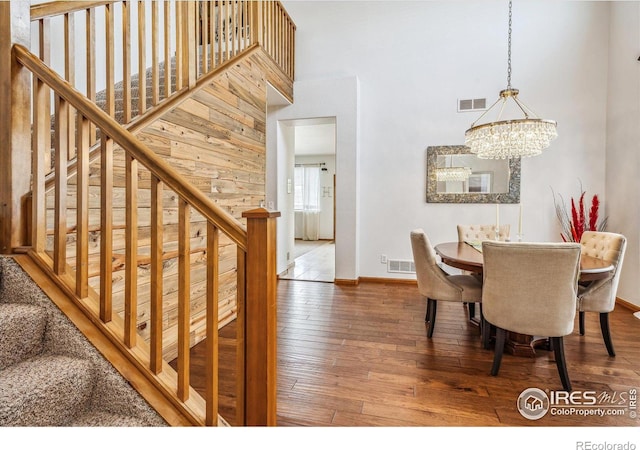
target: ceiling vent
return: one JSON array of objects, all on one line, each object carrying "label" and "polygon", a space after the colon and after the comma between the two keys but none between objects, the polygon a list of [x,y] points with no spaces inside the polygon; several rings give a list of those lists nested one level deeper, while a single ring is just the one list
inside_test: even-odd
[{"label": "ceiling vent", "polygon": [[387,271],[393,273],[415,273],[415,265],[413,261],[407,260],[392,260],[388,260]]},{"label": "ceiling vent", "polygon": [[485,110],[487,108],[486,103],[486,98],[480,98],[478,99],[466,99],[458,100],[458,112],[468,112]]}]

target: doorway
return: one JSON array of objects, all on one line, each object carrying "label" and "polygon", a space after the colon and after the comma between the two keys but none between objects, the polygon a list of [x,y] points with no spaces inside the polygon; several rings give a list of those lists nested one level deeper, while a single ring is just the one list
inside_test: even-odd
[{"label": "doorway", "polygon": [[293,262],[279,278],[312,281],[333,282],[335,278],[335,226],[336,214],[335,199],[336,117],[295,120],[290,123],[293,127],[293,177],[292,181],[294,218],[293,223]]}]

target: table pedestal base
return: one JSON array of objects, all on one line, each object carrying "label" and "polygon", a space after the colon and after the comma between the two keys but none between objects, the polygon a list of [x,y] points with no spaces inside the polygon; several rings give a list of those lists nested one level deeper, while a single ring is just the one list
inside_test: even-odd
[{"label": "table pedestal base", "polygon": [[507,332],[507,336],[505,344],[505,351],[510,354],[517,356],[532,357],[536,357],[536,349],[540,348],[548,351],[551,350],[549,338],[533,336],[511,332]]}]

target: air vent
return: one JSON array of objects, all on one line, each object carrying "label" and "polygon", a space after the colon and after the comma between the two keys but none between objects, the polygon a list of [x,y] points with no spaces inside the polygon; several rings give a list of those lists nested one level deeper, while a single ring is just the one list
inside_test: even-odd
[{"label": "air vent", "polygon": [[388,260],[387,271],[394,273],[415,273],[415,265],[413,261],[407,260]]},{"label": "air vent", "polygon": [[486,98],[481,98],[477,99],[466,99],[458,100],[458,112],[465,112],[485,110],[486,108]]}]

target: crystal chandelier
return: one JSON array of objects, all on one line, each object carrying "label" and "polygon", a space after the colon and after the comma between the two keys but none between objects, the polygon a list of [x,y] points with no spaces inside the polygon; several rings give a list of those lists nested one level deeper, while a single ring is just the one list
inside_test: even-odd
[{"label": "crystal chandelier", "polygon": [[436,181],[467,181],[471,173],[471,169],[468,167],[454,167],[453,164],[452,156],[449,156],[449,167],[446,167],[446,159],[445,162],[445,167],[441,167],[436,169]]},{"label": "crystal chandelier", "polygon": [[471,173],[471,169],[467,167],[446,167],[444,168],[438,168],[436,171],[436,177],[437,181],[467,181]]},{"label": "crystal chandelier", "polygon": [[[465,145],[481,159],[503,159],[534,156],[539,154],[550,145],[551,141],[557,137],[557,125],[555,121],[538,118],[532,111],[518,99],[518,89],[511,88],[511,45],[512,23],[512,1],[509,1],[508,57],[507,85],[506,89],[501,91],[498,100],[473,123],[465,133]],[[501,116],[509,98],[513,101],[524,115],[522,119],[501,120]],[[476,125],[482,118],[498,104],[500,104],[499,111],[496,121],[483,124]]]}]

